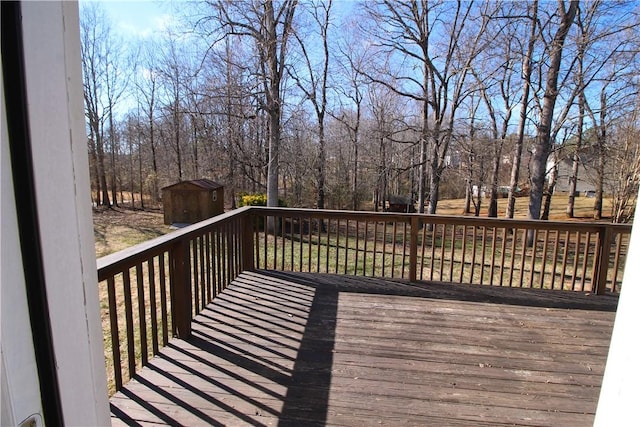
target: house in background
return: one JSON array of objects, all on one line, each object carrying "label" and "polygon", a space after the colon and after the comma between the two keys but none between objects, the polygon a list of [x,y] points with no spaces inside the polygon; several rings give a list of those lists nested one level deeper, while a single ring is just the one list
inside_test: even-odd
[{"label": "house in background", "polygon": [[168,225],[177,223],[192,224],[215,216],[224,213],[224,189],[222,185],[208,179],[197,179],[199,180],[184,181],[162,188],[162,195],[164,211],[164,223]]},{"label": "house in background", "polygon": [[[597,154],[594,148],[590,147],[580,149],[578,167],[578,176],[576,184],[576,196],[584,196],[594,194],[596,188],[595,184],[597,180],[596,171]],[[556,153],[557,159],[557,179],[555,189],[555,193],[568,193],[570,189],[570,177],[572,173],[573,165],[573,153],[569,153],[567,149],[561,149]],[[550,171],[556,163],[555,157],[551,155],[547,164],[547,171]],[[605,179],[605,193],[609,187]]]}]

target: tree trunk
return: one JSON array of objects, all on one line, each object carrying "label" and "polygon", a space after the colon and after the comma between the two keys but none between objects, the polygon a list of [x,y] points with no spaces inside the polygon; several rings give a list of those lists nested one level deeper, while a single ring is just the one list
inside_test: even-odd
[{"label": "tree trunk", "polygon": [[574,216],[575,199],[579,169],[580,156],[580,152],[582,145],[584,125],[584,115],[585,111],[584,104],[585,100],[583,91],[581,90],[579,94],[579,112],[576,144],[572,159],[572,169],[569,178],[569,195],[566,212],[567,218],[573,218]]},{"label": "tree trunk", "polygon": [[532,58],[536,40],[537,26],[538,0],[534,0],[532,8],[533,8],[531,20],[531,30],[526,54],[523,60],[523,87],[522,104],[519,121],[515,148],[511,172],[507,206],[506,213],[506,218],[513,218],[515,211],[515,194],[519,181],[519,176],[521,165],[521,161],[524,142],[525,129],[527,118],[532,69]]},{"label": "tree trunk", "polygon": [[559,162],[558,164],[555,154],[554,156],[554,165],[550,172],[548,187],[545,196],[544,204],[541,219],[548,220],[550,212],[552,198],[555,188],[557,181],[558,170]]},{"label": "tree trunk", "polygon": [[501,150],[498,150],[498,152],[494,153],[494,157],[492,167],[491,189],[489,205],[488,210],[488,217],[494,217],[494,218],[498,216],[498,200],[497,202],[498,194],[498,182],[500,166],[501,154]]},{"label": "tree trunk", "polygon": [[604,143],[605,134],[603,130],[602,138],[598,143],[598,150],[599,154],[597,162],[597,170],[596,183],[595,196],[593,210],[593,216],[594,220],[602,220],[603,206],[604,184],[605,156]]},{"label": "tree trunk", "polygon": [[325,209],[325,188],[326,174],[325,170],[326,166],[326,155],[324,123],[324,114],[320,114],[318,118],[319,145],[317,177],[317,209]]},{"label": "tree trunk", "polygon": [[466,182],[464,207],[463,210],[464,214],[468,214],[471,212],[470,208],[471,204],[472,190],[470,181],[467,177]]},{"label": "tree trunk", "polygon": [[561,22],[552,42],[549,67],[547,77],[540,121],[535,142],[534,153],[531,166],[531,185],[529,201],[529,219],[540,219],[540,217],[546,170],[546,164],[553,142],[550,135],[554,109],[558,93],[557,85],[563,50],[564,42],[574,19],[579,2],[575,0],[571,1],[568,11],[564,14],[564,3],[559,0],[561,16]]}]

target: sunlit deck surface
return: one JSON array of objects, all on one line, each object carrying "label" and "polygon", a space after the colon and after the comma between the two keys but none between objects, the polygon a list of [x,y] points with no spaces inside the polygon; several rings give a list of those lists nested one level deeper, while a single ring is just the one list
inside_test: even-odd
[{"label": "sunlit deck surface", "polygon": [[564,292],[431,283],[410,284],[405,282],[347,276],[257,271],[243,274],[193,321],[193,336],[188,341],[174,340],[119,392],[110,399],[113,425],[347,425],[486,426],[511,425],[591,425],[596,408],[618,297]]}]

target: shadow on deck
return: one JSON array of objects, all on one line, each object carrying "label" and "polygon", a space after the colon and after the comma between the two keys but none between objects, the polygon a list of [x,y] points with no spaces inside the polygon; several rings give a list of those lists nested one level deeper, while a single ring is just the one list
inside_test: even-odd
[{"label": "shadow on deck", "polygon": [[617,296],[592,296],[579,293],[431,283],[409,284],[405,282],[347,276],[261,271],[243,274],[193,321],[193,335],[188,341],[174,340],[110,400],[113,425],[450,425],[590,425],[593,421],[617,303]]}]

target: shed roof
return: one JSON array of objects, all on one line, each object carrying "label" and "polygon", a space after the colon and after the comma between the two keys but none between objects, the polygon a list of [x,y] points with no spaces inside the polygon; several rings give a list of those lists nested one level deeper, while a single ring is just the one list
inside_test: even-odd
[{"label": "shed roof", "polygon": [[213,190],[224,187],[220,184],[208,179],[196,179],[198,180],[182,181],[162,188],[162,190],[170,189],[176,186],[187,184],[191,184],[206,190]]}]

